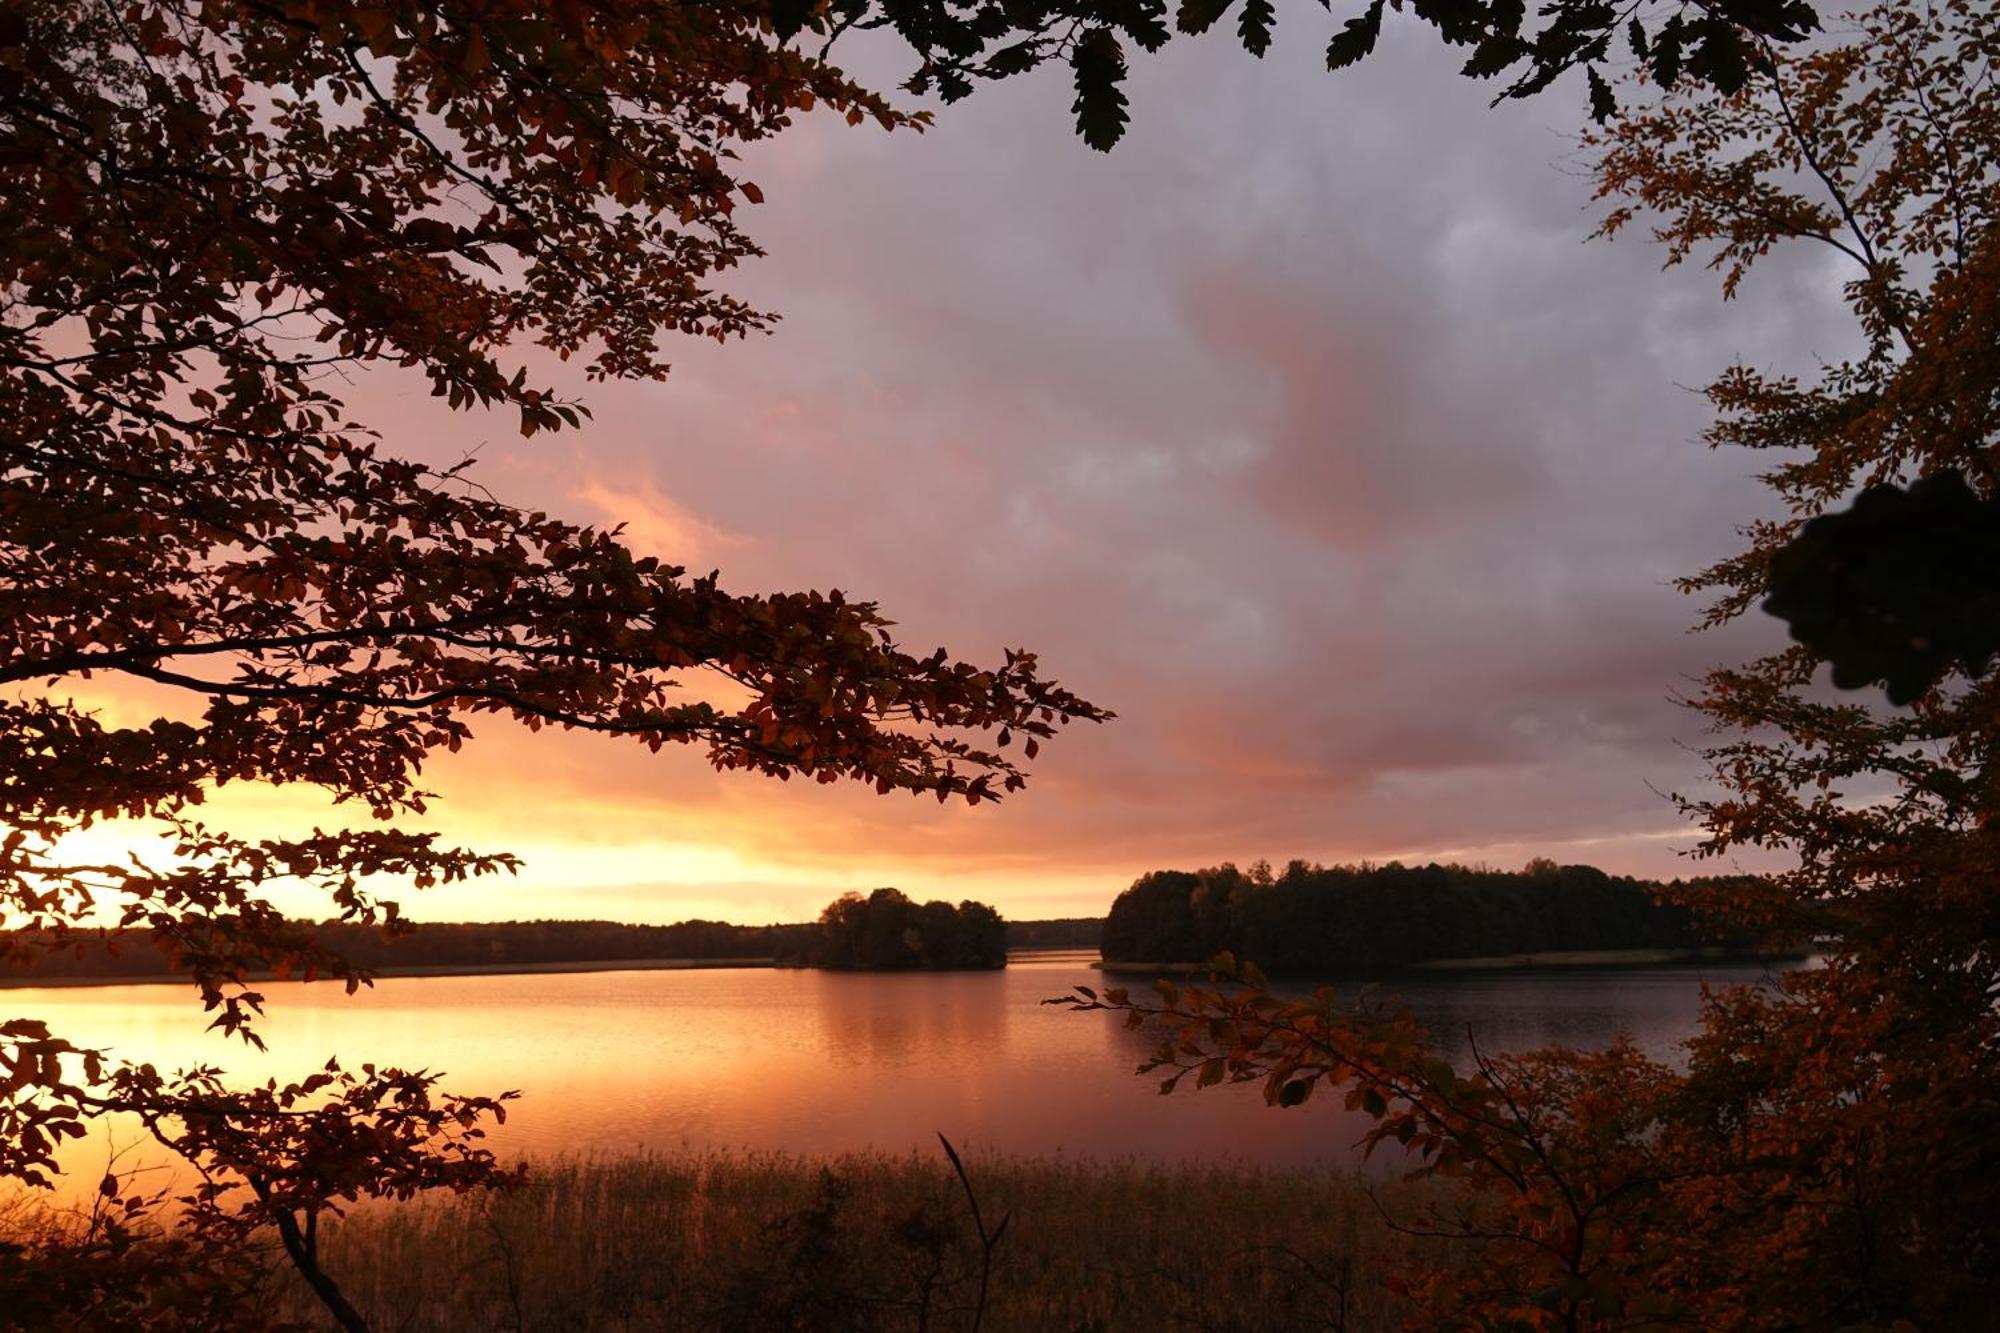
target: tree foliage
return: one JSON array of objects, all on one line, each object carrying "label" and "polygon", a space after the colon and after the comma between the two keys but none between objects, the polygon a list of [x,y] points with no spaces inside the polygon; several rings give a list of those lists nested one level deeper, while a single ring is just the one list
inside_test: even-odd
[{"label": "tree foliage", "polygon": [[[1651,210],[1672,262],[1705,253],[1732,293],[1752,263],[1778,247],[1805,241],[1842,259],[1860,350],[1807,383],[1738,365],[1708,390],[1719,415],[1709,442],[1776,456],[1766,476],[1789,516],[1750,527],[1751,548],[1684,582],[1689,591],[1714,595],[1707,623],[1733,619],[1769,595],[1795,593],[1790,552],[1814,521],[1861,488],[1912,483],[1917,503],[1962,484],[1974,491],[1961,531],[1976,531],[2000,480],[1995,464],[2000,418],[2000,97],[1988,72],[2000,53],[2000,23],[1985,5],[1885,4],[1854,17],[1847,42],[1788,61],[1773,57],[1757,88],[1729,101],[1677,99],[1610,132],[1600,144],[1602,192],[1629,200],[1608,215],[1606,230],[1619,230],[1637,206]],[[1963,988],[1960,1002],[1983,1009],[1996,983],[1991,889],[2000,794],[1992,764],[2000,689],[1989,659],[1970,651],[1941,662],[1907,709],[1834,701],[1813,686],[1820,663],[1811,642],[1745,666],[1712,673],[1696,706],[1732,739],[1709,751],[1724,795],[1687,804],[1707,830],[1710,853],[1744,845],[1784,849],[1798,862],[1757,905],[1739,904],[1762,921],[1781,915],[1866,955],[1867,965]],[[1978,573],[1978,550],[1939,531],[1917,536],[1904,521],[1850,554],[1894,569],[1923,540],[1962,577]],[[1877,497],[1814,531],[1871,524]],[[1905,684],[1884,665],[1874,678]]]},{"label": "tree foliage", "polygon": [[1831,663],[1833,685],[1850,689],[1882,684],[1891,703],[1909,705],[1951,671],[1980,677],[2000,648],[2000,500],[1979,497],[1956,470],[1930,474],[1906,489],[1884,482],[1866,488],[1847,510],[1818,514],[1771,555],[1768,595],[1761,608],[1788,621],[1792,634],[1814,657]]},{"label": "tree foliage", "polygon": [[[1257,970],[1220,957],[1215,986],[1077,992],[1066,1003],[1166,1024],[1152,1069],[1171,1087],[1253,1081],[1281,1107],[1333,1088],[1376,1121],[1369,1141],[1412,1151],[1417,1168],[1462,1182],[1461,1202],[1405,1224],[1415,1233],[1471,1241],[1470,1269],[1430,1268],[1417,1250],[1401,1277],[1421,1328],[1971,1328],[1990,1324],[2000,1281],[2000,946],[2000,818],[2000,682],[1991,653],[1909,643],[1850,674],[1857,656],[1812,628],[1820,611],[1912,623],[1937,611],[1928,589],[1978,580],[1984,537],[1959,546],[1880,507],[1937,503],[1975,517],[2000,494],[2000,88],[2000,14],[1975,0],[1889,0],[1841,22],[1835,40],[1794,55],[1765,46],[1736,93],[1680,87],[1615,121],[1593,140],[1609,233],[1647,215],[1671,262],[1703,258],[1733,297],[1757,262],[1800,241],[1842,256],[1860,352],[1807,381],[1736,366],[1714,383],[1712,444],[1769,451],[1768,480],[1790,515],[1748,528],[1751,549],[1687,580],[1688,590],[1714,594],[1709,623],[1732,620],[1775,593],[1780,611],[1805,610],[1803,642],[1757,662],[1712,673],[1692,705],[1714,725],[1713,793],[1684,799],[1710,857],[1755,847],[1783,858],[1772,876],[1689,885],[1688,904],[1758,937],[1818,939],[1822,965],[1786,972],[1767,987],[1712,991],[1682,1067],[1650,1059],[1629,1046],[1443,1061],[1406,1012],[1355,1013],[1328,990],[1304,1000],[1271,994]],[[1898,579],[1919,539],[1965,563],[1938,579]],[[1906,708],[1831,693],[1866,676],[1885,683]],[[1795,553],[1803,533],[1849,551],[1845,570]],[[1866,587],[1857,608],[1810,581],[1839,575]],[[1911,649],[1934,652],[1914,676],[1901,671]],[[1822,517],[1860,490],[1862,500],[1828,526]]]},{"label": "tree foliage", "polygon": [[[832,591],[746,596],[626,547],[618,535],[496,500],[460,468],[409,462],[340,399],[350,376],[381,367],[419,376],[449,407],[510,413],[525,436],[580,425],[586,408],[535,382],[507,349],[532,342],[601,379],[664,376],[663,334],[739,337],[770,320],[712,284],[755,251],[735,215],[762,192],[733,168],[734,146],[767,138],[813,106],[892,129],[922,125],[819,61],[773,43],[761,9],[612,0],[582,4],[26,0],[0,11],[0,677],[0,925],[13,962],[102,925],[145,933],[195,984],[216,1028],[255,1041],[259,970],[364,983],[367,972],[276,911],[267,893],[282,882],[321,891],[342,922],[401,927],[377,884],[447,882],[511,869],[510,856],[450,847],[387,823],[251,841],[196,818],[207,792],[229,781],[312,785],[387,822],[424,812],[423,762],[464,745],[485,718],[703,748],[715,767],[981,802],[1021,788],[1019,761],[1064,723],[1105,714],[1043,678],[1026,651],[987,666],[899,649],[876,607]],[[290,1087],[230,1091],[207,1069],[172,1075],[79,1049],[31,1020],[0,1024],[0,1178],[46,1183],[56,1147],[96,1111],[130,1109],[216,1182],[188,1197],[201,1225],[227,1237],[270,1223],[310,1277],[315,1219],[351,1199],[496,1179],[477,1124],[500,1100],[442,1097],[430,1072],[336,1068]],[[66,851],[65,836],[112,818],[161,832],[161,856],[85,863]],[[92,712],[89,692],[106,679],[165,688],[169,712],[134,726]]]}]

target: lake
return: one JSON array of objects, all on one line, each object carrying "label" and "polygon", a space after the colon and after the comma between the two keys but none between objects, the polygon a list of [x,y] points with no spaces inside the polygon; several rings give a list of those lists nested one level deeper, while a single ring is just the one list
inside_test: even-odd
[{"label": "lake", "polygon": [[[201,1030],[203,1018],[188,986],[151,985],[11,990],[0,997],[0,1013],[45,1019],[59,1035],[171,1068],[213,1062],[241,1079],[298,1078],[328,1057],[448,1071],[452,1090],[524,1093],[493,1142],[504,1154],[609,1153],[688,1146],[826,1153],[863,1149],[934,1151],[938,1131],[972,1152],[1245,1161],[1274,1165],[1360,1162],[1354,1145],[1367,1123],[1330,1100],[1283,1112],[1266,1107],[1254,1085],[1158,1096],[1155,1080],[1133,1075],[1151,1043],[1112,1015],[1071,1013],[1040,1004],[1076,984],[1105,984],[1085,953],[1022,958],[1002,972],[936,974],[839,973],[757,968],[388,978],[350,998],[336,985],[267,984],[266,1056]],[[1663,1059],[1696,1027],[1701,984],[1751,983],[1770,975],[1760,964],[1712,963],[1642,968],[1545,970],[1406,977],[1376,987],[1403,996],[1448,1049],[1463,1056],[1468,1030],[1486,1052],[1544,1045],[1601,1046],[1623,1031]],[[88,1184],[102,1174],[106,1145],[101,1140],[69,1145],[64,1164]]]}]

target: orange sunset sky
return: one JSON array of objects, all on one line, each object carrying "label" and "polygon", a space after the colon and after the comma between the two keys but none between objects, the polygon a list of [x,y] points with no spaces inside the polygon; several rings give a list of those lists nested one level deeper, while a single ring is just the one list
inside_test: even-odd
[{"label": "orange sunset sky", "polygon": [[[1683,862],[1687,828],[1661,792],[1697,790],[1699,723],[1672,701],[1704,667],[1776,641],[1773,624],[1690,636],[1697,608],[1668,581],[1734,549],[1734,528],[1765,512],[1747,460],[1705,451],[1698,386],[1734,358],[1796,366],[1842,350],[1815,340],[1837,292],[1823,269],[1774,262],[1735,306],[1717,300],[1712,275],[1670,269],[1641,238],[1586,245],[1594,219],[1577,147],[1581,94],[1495,108],[1429,34],[1392,23],[1379,59],[1329,78],[1309,44],[1283,43],[1261,64],[1222,43],[1188,43],[1134,69],[1132,134],[1108,157],[1073,136],[1061,70],[983,90],[920,137],[809,120],[750,159],[768,203],[743,215],[769,253],[729,286],[786,317],[773,337],[680,346],[669,382],[592,386],[530,349],[529,366],[594,409],[586,429],[522,441],[507,420],[451,412],[389,373],[354,384],[348,398],[394,449],[443,462],[476,450],[480,477],[498,496],[589,522],[622,522],[632,543],[745,591],[835,587],[883,606],[908,648],[990,661],[1013,645],[1036,650],[1047,673],[1120,716],[1046,745],[1025,794],[977,808],[709,771],[702,756],[482,723],[475,745],[432,766],[433,829],[529,861],[520,877],[408,899],[418,918],[807,919],[838,891],[892,883],[919,897],[981,897],[1015,918],[1099,913],[1138,872],[1230,860],[1452,859],[1512,866],[1539,855],[1657,876],[1729,868]],[[344,818],[307,791],[226,789],[213,810],[253,834]],[[150,716],[156,698],[126,686],[88,696],[106,709]]]}]

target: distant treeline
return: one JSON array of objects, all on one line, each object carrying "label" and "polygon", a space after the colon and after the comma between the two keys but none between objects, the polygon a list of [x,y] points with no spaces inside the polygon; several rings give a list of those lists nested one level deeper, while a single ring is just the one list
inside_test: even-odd
[{"label": "distant treeline", "polygon": [[1195,872],[1165,871],[1144,875],[1114,901],[1101,938],[1106,960],[1141,962],[1200,962],[1226,950],[1273,972],[1305,973],[1386,969],[1435,960],[1577,950],[1688,948],[1719,943],[1703,933],[1687,909],[1657,900],[1658,886],[1607,874],[1593,867],[1536,861],[1519,873],[1432,864],[1328,867],[1294,861],[1277,875],[1263,862],[1246,872],[1230,864]]},{"label": "distant treeline", "polygon": [[[632,961],[803,959],[823,931],[819,923],[748,926],[696,919],[669,925],[635,925],[604,921],[541,920],[491,923],[424,923],[409,935],[387,938],[376,928],[336,922],[323,923],[314,930],[321,942],[370,969],[419,968],[504,969],[521,966]],[[37,980],[156,978],[174,973],[168,961],[141,929],[112,938],[92,932],[77,933],[69,945],[56,950],[26,949],[38,958],[32,966],[0,965],[0,978],[29,982]],[[1004,923],[1004,947],[1096,947],[1103,923],[1101,919]]]},{"label": "distant treeline", "polygon": [[1098,949],[1106,920],[1100,917],[1005,922],[1009,949]]},{"label": "distant treeline", "polygon": [[[632,925],[607,921],[539,920],[491,923],[425,923],[408,935],[388,937],[375,927],[336,922],[322,923],[313,931],[322,944],[371,969],[406,967],[503,968],[522,965],[674,959],[717,960],[770,958],[786,949],[800,948],[817,927],[807,924],[744,926],[697,919],[670,925]],[[111,940],[95,934],[78,934],[75,948],[46,954],[25,975],[39,977],[149,977],[167,975],[173,970],[145,933],[130,933]]]},{"label": "distant treeline", "polygon": [[955,905],[939,899],[919,904],[895,888],[879,888],[866,897],[850,892],[828,905],[805,949],[787,960],[815,967],[864,970],[954,970],[1004,967],[1009,942],[1005,923],[992,906],[968,900]]}]

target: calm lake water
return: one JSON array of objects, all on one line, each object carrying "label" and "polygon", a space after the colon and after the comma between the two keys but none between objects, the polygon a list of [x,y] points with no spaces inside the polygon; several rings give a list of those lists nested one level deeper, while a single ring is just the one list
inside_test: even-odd
[{"label": "calm lake water", "polygon": [[[609,1153],[688,1146],[824,1153],[863,1149],[934,1151],[939,1130],[970,1151],[1173,1160],[1239,1160],[1276,1165],[1359,1162],[1354,1143],[1367,1125],[1330,1100],[1283,1112],[1266,1107],[1254,1086],[1160,1094],[1133,1070],[1151,1046],[1112,1015],[1069,1013],[1039,1003],[1077,984],[1105,984],[1086,954],[1022,959],[1000,973],[852,974],[770,969],[676,970],[386,979],[350,998],[335,985],[268,985],[267,1056],[206,1033],[189,987],[164,985],[12,990],[0,995],[0,1013],[46,1019],[61,1036],[170,1067],[217,1063],[241,1079],[298,1078],[328,1057],[445,1070],[453,1090],[524,1093],[493,1142],[506,1154]],[[1542,971],[1403,978],[1376,989],[1403,996],[1435,1034],[1462,1054],[1468,1028],[1487,1051],[1544,1045],[1601,1046],[1622,1032],[1665,1059],[1696,1026],[1701,985],[1755,982],[1770,975],[1760,965],[1712,964],[1654,968]],[[103,1171],[105,1142],[70,1145],[65,1164],[90,1183]]]}]

